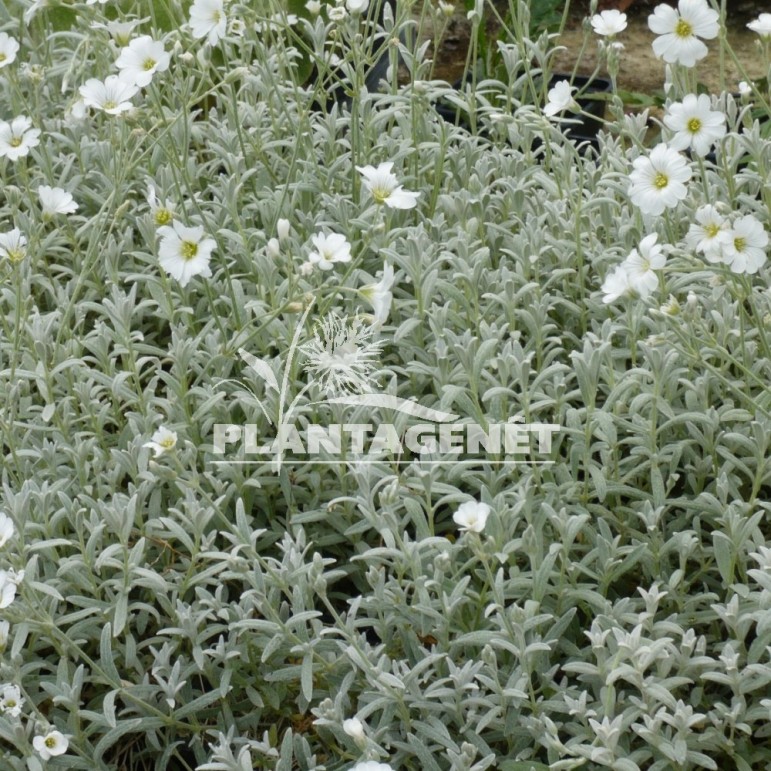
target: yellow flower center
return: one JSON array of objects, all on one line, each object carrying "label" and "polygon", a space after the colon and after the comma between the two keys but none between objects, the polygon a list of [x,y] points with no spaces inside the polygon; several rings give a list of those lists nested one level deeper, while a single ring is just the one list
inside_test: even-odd
[{"label": "yellow flower center", "polygon": [[713,238],[717,236],[720,231],[720,226],[714,223],[709,223],[705,228],[705,232],[708,237]]},{"label": "yellow flower center", "polygon": [[152,70],[156,66],[157,62],[151,58],[147,58],[143,63],[143,67],[145,71]]},{"label": "yellow flower center", "polygon": [[390,191],[383,189],[373,188],[371,192],[376,203],[383,204],[390,195]]},{"label": "yellow flower center", "polygon": [[173,219],[173,215],[171,211],[165,208],[159,208],[155,213],[155,221],[156,225],[160,226],[167,225]]},{"label": "yellow flower center", "polygon": [[103,108],[105,111],[110,110],[116,109],[118,105],[115,101],[111,100],[107,100],[103,105]]},{"label": "yellow flower center", "polygon": [[734,239],[734,247],[737,252],[741,252],[745,249],[746,245],[746,239],[742,237],[738,237]]},{"label": "yellow flower center", "polygon": [[52,749],[56,747],[56,739],[50,736],[45,738],[45,744],[48,749]]},{"label": "yellow flower center", "polygon": [[19,263],[25,258],[26,254],[24,250],[20,248],[7,250],[7,255],[9,259],[12,263]]},{"label": "yellow flower center", "polygon": [[175,445],[175,439],[172,437],[168,437],[160,441],[160,445],[167,450],[172,449]]},{"label": "yellow flower center", "polygon": [[656,188],[660,190],[666,188],[669,183],[668,177],[662,172],[658,172],[654,178],[653,183]]},{"label": "yellow flower center", "polygon": [[198,246],[196,243],[188,241],[182,241],[181,252],[182,257],[186,260],[192,260],[197,254],[198,250]]},{"label": "yellow flower center", "polygon": [[702,126],[702,123],[700,119],[694,117],[689,120],[687,124],[687,128],[690,133],[695,134],[699,132]]},{"label": "yellow flower center", "polygon": [[15,148],[21,146],[22,144],[22,139],[23,138],[15,136],[11,138],[10,143],[9,141],[10,146]]},{"label": "yellow flower center", "polygon": [[16,702],[14,699],[10,698],[11,699],[6,699],[5,705],[6,704],[7,709],[12,709],[16,706]]},{"label": "yellow flower center", "polygon": [[674,34],[681,38],[687,38],[693,35],[693,29],[691,25],[686,21],[682,18],[680,18],[677,23],[675,27]]},{"label": "yellow flower center", "polygon": [[221,13],[217,10],[213,11],[213,12],[211,16],[211,20],[214,24],[218,24],[219,23],[221,18]]},{"label": "yellow flower center", "polygon": [[0,53],[0,63],[4,62],[7,58],[7,57],[4,53]]}]

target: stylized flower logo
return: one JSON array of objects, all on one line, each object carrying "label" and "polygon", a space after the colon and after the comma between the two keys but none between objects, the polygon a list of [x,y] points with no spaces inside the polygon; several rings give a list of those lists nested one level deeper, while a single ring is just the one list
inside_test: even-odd
[{"label": "stylized flower logo", "polygon": [[339,395],[363,393],[371,388],[370,382],[376,368],[377,360],[382,351],[383,341],[373,340],[374,328],[359,319],[351,321],[332,313],[317,324],[313,339],[301,346],[299,351],[307,357],[307,370],[312,381],[316,382],[322,390],[331,395]]}]

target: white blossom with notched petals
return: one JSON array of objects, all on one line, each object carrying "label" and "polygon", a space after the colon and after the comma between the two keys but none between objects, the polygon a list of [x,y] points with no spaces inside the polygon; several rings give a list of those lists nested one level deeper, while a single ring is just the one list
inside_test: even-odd
[{"label": "white blossom with notched petals", "polygon": [[0,697],[0,711],[9,716],[15,718],[19,716],[24,703],[24,700],[21,694],[19,686],[11,684],[4,684],[2,687],[2,694]]},{"label": "white blossom with notched petals", "polygon": [[0,120],[0,157],[6,157],[13,162],[19,158],[28,155],[30,149],[39,145],[40,129],[32,128],[32,122],[27,116],[19,116],[8,122]]},{"label": "white blossom with notched petals", "polygon": [[655,55],[670,63],[678,62],[690,68],[707,55],[708,49],[701,39],[714,39],[719,33],[718,12],[710,8],[705,0],[679,0],[677,10],[665,4],[658,5],[648,20],[649,28],[658,36],[652,45]]},{"label": "white blossom with notched petals", "polygon": [[43,214],[47,216],[53,216],[57,214],[68,214],[73,213],[78,209],[78,205],[74,200],[72,195],[68,192],[61,188],[42,185],[38,187],[38,194]]},{"label": "white blossom with notched petals", "polygon": [[747,24],[748,28],[759,35],[764,38],[771,38],[771,13],[761,13],[758,18]]},{"label": "white blossom with notched petals", "polygon": [[664,144],[659,144],[646,156],[636,158],[633,162],[634,169],[630,175],[631,186],[629,190],[630,200],[646,214],[659,215],[667,208],[672,208],[686,197],[687,191],[685,184],[692,176],[691,169],[682,155]]},{"label": "white blossom with notched petals", "polygon": [[0,257],[4,257],[8,259],[13,263],[18,263],[22,261],[26,255],[26,251],[27,239],[17,227],[5,233],[0,233]]},{"label": "white blossom with notched petals", "polygon": [[722,241],[720,236],[730,227],[729,223],[713,205],[707,204],[696,210],[695,217],[695,222],[690,225],[685,241],[687,247],[702,254],[710,262],[720,262],[722,258]]},{"label": "white blossom with notched petals", "polygon": [[459,507],[453,516],[454,522],[464,531],[472,531],[480,534],[484,529],[486,522],[491,511],[491,507],[485,503],[474,501],[468,501]]},{"label": "white blossom with notched petals", "polygon": [[369,191],[376,203],[399,209],[410,209],[415,207],[420,193],[403,190],[397,178],[392,172],[393,162],[380,163],[376,168],[370,165],[355,168],[363,175],[365,186]]},{"label": "white blossom with notched petals", "polygon": [[766,251],[769,241],[769,237],[761,222],[752,215],[744,215],[736,220],[729,229],[724,230],[720,235],[722,260],[731,268],[732,272],[752,274],[756,273],[767,260]]},{"label": "white blossom with notched petals", "polygon": [[150,441],[143,444],[143,448],[148,448],[153,449],[154,457],[158,457],[170,451],[176,446],[178,438],[177,433],[163,426],[155,431]]},{"label": "white blossom with notched petals", "polygon": [[360,294],[372,304],[374,311],[374,324],[383,324],[388,317],[393,299],[392,289],[394,282],[394,267],[384,262],[382,278],[379,282],[363,287],[359,290]]},{"label": "white blossom with notched petals", "polygon": [[211,45],[216,45],[221,38],[225,36],[227,29],[227,18],[224,8],[224,0],[195,0],[190,10],[190,27],[195,38],[207,38],[207,42]]},{"label": "white blossom with notched petals", "polygon": [[662,246],[656,243],[658,236],[654,233],[643,238],[638,247],[631,252],[622,264],[625,268],[630,286],[641,297],[647,297],[658,285],[658,277],[655,271],[662,269],[666,261]]},{"label": "white blossom with notched petals", "polygon": [[573,97],[573,92],[577,89],[571,86],[568,80],[563,80],[557,82],[548,92],[548,100],[543,109],[544,114],[550,117],[553,117],[566,110],[576,108],[576,103]]},{"label": "white blossom with notched petals", "polygon": [[705,94],[698,95],[690,94],[684,97],[682,102],[677,102],[670,105],[664,118],[664,124],[676,134],[669,140],[669,146],[675,150],[683,150],[690,148],[699,155],[704,156],[709,152],[713,144],[724,136],[726,132],[726,119],[724,113],[712,110],[710,97]]},{"label": "white blossom with notched petals", "polygon": [[603,303],[609,304],[632,293],[633,289],[628,272],[625,265],[621,264],[614,269],[604,280],[601,289],[603,293]]},{"label": "white blossom with notched petals", "polygon": [[170,54],[165,51],[163,42],[154,40],[150,35],[143,35],[131,41],[127,47],[123,48],[117,60],[116,65],[125,79],[139,87],[145,87],[151,82],[153,75],[157,72],[162,72],[168,69],[170,61]]},{"label": "white blossom with notched petals", "polygon": [[163,269],[179,282],[182,287],[186,286],[192,277],[199,275],[209,278],[212,274],[209,265],[211,254],[217,246],[214,239],[204,236],[204,230],[203,226],[187,227],[181,224],[178,220],[174,220],[171,226],[160,227],[157,232],[161,237],[159,249],[159,261]]},{"label": "white blossom with notched petals", "polygon": [[52,730],[43,736],[35,736],[33,739],[33,749],[40,755],[43,760],[47,760],[52,757],[64,754],[68,748],[68,738],[56,730]]},{"label": "white blossom with notched petals", "polygon": [[0,69],[9,65],[16,59],[17,53],[19,49],[19,44],[16,39],[12,38],[5,32],[0,32]]},{"label": "white blossom with notched petals", "polygon": [[118,115],[131,110],[133,106],[130,100],[138,93],[139,89],[135,84],[118,75],[110,75],[103,82],[96,78],[91,78],[79,87],[79,92],[86,106],[95,108],[111,115]]},{"label": "white blossom with notched petals", "polygon": [[626,14],[621,12],[616,9],[602,11],[591,18],[591,24],[595,33],[602,36],[612,37],[627,28],[627,18]]},{"label": "white blossom with notched petals", "polygon": [[334,263],[342,262],[346,263],[351,261],[351,245],[343,235],[318,233],[312,236],[312,241],[316,251],[309,252],[309,262],[322,270],[331,270]]}]

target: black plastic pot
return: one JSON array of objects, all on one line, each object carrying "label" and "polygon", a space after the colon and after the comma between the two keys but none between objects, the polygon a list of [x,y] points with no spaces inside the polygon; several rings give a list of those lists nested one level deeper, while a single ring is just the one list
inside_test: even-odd
[{"label": "black plastic pot", "polygon": [[[571,83],[578,88],[576,100],[580,108],[586,115],[571,115],[572,121],[560,123],[560,128],[569,139],[581,147],[591,146],[598,150],[597,134],[603,126],[607,99],[605,95],[611,92],[612,86],[610,80],[603,78],[590,79],[584,76],[575,76]],[[470,130],[471,126],[467,115],[448,102],[437,102],[434,106],[437,113],[448,122]],[[549,80],[548,89],[552,89],[557,82],[571,79],[570,74],[554,74]],[[470,75],[455,82],[453,88],[458,91],[462,90],[465,84],[470,82]],[[536,140],[532,149],[539,147],[540,142]]]}]

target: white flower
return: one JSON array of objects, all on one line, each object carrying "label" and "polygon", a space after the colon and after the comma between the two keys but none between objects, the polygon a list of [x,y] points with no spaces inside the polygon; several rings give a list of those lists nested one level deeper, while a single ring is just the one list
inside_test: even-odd
[{"label": "white flower", "polygon": [[394,267],[384,262],[382,278],[378,283],[362,287],[359,291],[361,295],[371,303],[375,312],[375,318],[374,323],[381,324],[385,322],[389,314],[393,296],[391,290],[394,283]]},{"label": "white flower", "polygon": [[305,4],[305,8],[312,16],[316,16],[320,13],[321,9],[321,4],[320,0],[308,0]]},{"label": "white flower", "polygon": [[350,771],[395,771],[390,765],[377,762],[378,761],[360,761],[355,766],[351,767]]},{"label": "white flower", "polygon": [[343,731],[348,735],[357,740],[365,739],[364,727],[361,721],[356,717],[353,718],[344,720],[342,724]]},{"label": "white flower", "polygon": [[171,56],[165,50],[162,42],[153,40],[152,36],[144,35],[131,41],[127,47],[123,48],[116,62],[116,66],[121,70],[123,75],[128,82],[132,82],[139,87],[145,87],[150,83],[155,72],[162,72],[168,69]]},{"label": "white flower", "polygon": [[335,6],[337,7],[328,8],[328,14],[330,21],[341,22],[346,18],[347,14],[346,8],[342,6]]},{"label": "white flower", "polygon": [[488,517],[491,512],[490,506],[484,503],[473,501],[468,501],[460,506],[453,516],[455,522],[463,531],[473,531],[479,533],[483,531]]},{"label": "white flower", "polygon": [[15,598],[17,586],[22,581],[24,574],[24,570],[17,574],[14,570],[0,570],[0,609],[6,608],[12,603]]},{"label": "white flower", "polygon": [[744,81],[739,81],[738,86],[738,90],[741,97],[746,97],[750,95],[752,91],[752,87],[748,82]]},{"label": "white flower", "polygon": [[364,184],[370,192],[377,204],[385,204],[392,208],[403,209],[410,209],[415,207],[420,193],[403,190],[396,177],[391,171],[394,164],[389,162],[379,164],[377,168],[370,165],[355,168],[364,176]]},{"label": "white flower", "polygon": [[627,26],[627,18],[626,14],[614,9],[612,10],[606,10],[594,15],[591,19],[591,24],[596,34],[603,36],[613,36],[623,31]]},{"label": "white flower", "polygon": [[557,82],[548,92],[548,101],[543,110],[544,114],[550,117],[554,117],[559,113],[576,106],[575,102],[572,95],[576,87],[571,87],[569,81],[563,80]]},{"label": "white flower", "polygon": [[190,228],[182,225],[179,221],[175,220],[171,226],[163,226],[157,231],[161,238],[159,249],[159,261],[164,270],[177,280],[182,287],[186,286],[192,277],[198,275],[208,277],[212,275],[209,266],[212,251],[216,248],[215,240],[204,236],[204,228],[200,226]]},{"label": "white flower", "polygon": [[147,200],[156,226],[161,226],[168,225],[173,219],[176,206],[168,197],[162,205],[157,197],[154,186],[151,183],[148,187]]},{"label": "white flower", "polygon": [[299,271],[300,275],[306,277],[312,274],[314,269],[314,264],[309,261],[304,261],[299,267]]},{"label": "white flower", "polygon": [[19,43],[13,38],[3,31],[0,35],[0,69],[10,64],[16,59],[16,55],[19,49]]},{"label": "white flower", "polygon": [[613,270],[605,279],[600,290],[604,293],[603,302],[609,304],[632,293],[633,289],[626,266],[622,263]]},{"label": "white flower", "polygon": [[446,17],[447,18],[451,18],[455,13],[455,6],[452,2],[447,2],[444,0],[438,0],[437,13]]},{"label": "white flower", "polygon": [[687,189],[684,183],[690,179],[692,173],[684,157],[664,144],[659,144],[651,152],[649,156],[636,158],[633,162],[634,170],[630,175],[631,186],[629,190],[630,200],[646,214],[659,215],[667,208],[671,208],[686,197]]},{"label": "white flower", "polygon": [[28,154],[31,148],[39,145],[40,129],[31,128],[32,122],[27,116],[20,116],[15,118],[9,123],[5,121],[0,121],[0,157],[6,157],[12,161]]},{"label": "white flower", "polygon": [[628,281],[631,288],[642,297],[648,296],[658,286],[658,277],[654,271],[664,267],[666,259],[661,246],[657,244],[657,234],[651,234],[641,241],[638,249],[634,249],[622,263],[626,271]]},{"label": "white flower", "polygon": [[0,699],[0,709],[4,713],[12,717],[19,717],[24,700],[17,685],[7,684],[2,687],[2,696]]},{"label": "white flower", "polygon": [[369,0],[346,0],[346,7],[348,11],[352,14],[360,14],[365,13],[367,9],[369,4]]},{"label": "white flower", "polygon": [[703,205],[695,213],[696,222],[691,224],[685,239],[686,245],[692,249],[703,254],[709,262],[719,262],[723,258],[721,249],[722,241],[720,237],[728,228],[729,224],[713,205]]},{"label": "white flower", "polygon": [[56,730],[51,730],[44,736],[36,736],[33,740],[33,747],[40,755],[43,760],[47,760],[54,756],[62,755],[67,751],[68,745],[68,740],[63,734]]},{"label": "white flower", "polygon": [[709,53],[707,47],[699,38],[710,39],[717,37],[719,30],[718,22],[719,16],[718,12],[709,8],[706,0],[679,0],[677,11],[665,4],[657,6],[648,21],[649,28],[659,36],[653,43],[653,49],[656,56],[670,63],[678,62],[690,68]]},{"label": "white flower", "polygon": [[762,37],[771,37],[771,13],[761,13],[757,19],[747,24],[747,27]]},{"label": "white flower", "polygon": [[670,105],[663,120],[666,126],[676,133],[669,142],[669,146],[675,150],[683,150],[690,147],[699,155],[704,156],[709,152],[712,144],[724,136],[726,132],[725,115],[719,111],[712,111],[710,97],[705,94],[698,95],[690,94],[684,97],[682,102],[677,102]]},{"label": "white flower", "polygon": [[323,270],[331,270],[335,262],[350,262],[351,258],[351,246],[344,236],[339,234],[334,234],[326,235],[322,233],[318,233],[311,237],[316,251],[309,253],[309,261]]},{"label": "white flower", "polygon": [[282,242],[288,238],[290,231],[290,223],[288,219],[283,218],[279,218],[277,222],[276,228],[278,240]]},{"label": "white flower", "polygon": [[78,208],[78,204],[73,200],[73,196],[62,188],[43,185],[38,187],[38,193],[43,214],[47,216],[52,216],[56,214],[67,214],[75,212]]},{"label": "white flower", "polygon": [[149,16],[143,19],[130,21],[109,21],[106,23],[92,22],[90,26],[93,29],[105,29],[115,42],[119,45],[124,46],[128,45],[134,29],[141,24],[149,20]]},{"label": "white flower", "polygon": [[227,18],[225,13],[223,0],[195,0],[190,10],[190,24],[192,33],[195,38],[207,37],[208,44],[215,46],[226,33],[227,25]]},{"label": "white flower", "polygon": [[279,257],[281,252],[280,247],[280,241],[274,237],[269,239],[266,245],[266,249],[267,253],[271,258],[276,259]]},{"label": "white flower", "polygon": [[130,110],[134,107],[130,101],[140,90],[137,86],[118,75],[110,75],[103,82],[95,78],[87,80],[85,84],[80,86],[79,92],[86,106],[101,110],[111,115],[117,115]]},{"label": "white flower", "polygon": [[7,257],[12,263],[17,263],[22,261],[26,255],[26,250],[27,238],[23,236],[18,228],[15,228],[8,232],[0,234],[0,257]]},{"label": "white flower", "polygon": [[769,240],[768,234],[761,223],[753,215],[746,215],[737,219],[729,230],[722,231],[720,235],[723,261],[730,266],[732,272],[754,274],[766,261],[766,250]]},{"label": "white flower", "polygon": [[158,457],[172,450],[177,445],[177,433],[165,427],[162,426],[152,434],[151,441],[141,445],[145,448],[151,448],[153,451],[153,457]]},{"label": "white flower", "polygon": [[0,513],[0,547],[4,546],[7,541],[12,537],[15,531],[13,520],[5,513]]}]

